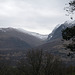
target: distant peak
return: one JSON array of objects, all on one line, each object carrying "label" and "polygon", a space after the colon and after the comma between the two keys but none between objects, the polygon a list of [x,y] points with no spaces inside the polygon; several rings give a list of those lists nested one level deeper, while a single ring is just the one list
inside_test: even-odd
[{"label": "distant peak", "polygon": [[15,28],[9,27],[7,28],[0,28],[0,31],[5,32],[12,30],[16,29]]}]

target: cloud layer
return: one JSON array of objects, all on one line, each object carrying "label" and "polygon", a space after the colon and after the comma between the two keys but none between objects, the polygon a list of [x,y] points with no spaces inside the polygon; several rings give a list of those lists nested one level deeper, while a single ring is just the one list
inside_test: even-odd
[{"label": "cloud layer", "polygon": [[43,34],[47,34],[51,32],[56,25],[62,23],[67,20],[68,20],[68,17],[65,16],[65,12],[64,9],[66,2],[67,4],[69,0],[0,0],[0,27],[12,27],[21,28],[31,31],[37,32]]}]

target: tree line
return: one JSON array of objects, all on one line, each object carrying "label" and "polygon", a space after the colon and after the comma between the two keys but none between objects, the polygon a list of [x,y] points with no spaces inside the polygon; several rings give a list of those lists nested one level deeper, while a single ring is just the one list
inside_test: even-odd
[{"label": "tree line", "polygon": [[9,66],[9,63],[8,65],[4,63],[0,63],[0,75],[74,75],[75,73],[75,67],[71,66],[67,66],[57,57],[47,52],[45,52],[42,50],[33,50],[34,49],[27,51],[27,52],[24,58],[19,61],[18,62],[16,66]]}]

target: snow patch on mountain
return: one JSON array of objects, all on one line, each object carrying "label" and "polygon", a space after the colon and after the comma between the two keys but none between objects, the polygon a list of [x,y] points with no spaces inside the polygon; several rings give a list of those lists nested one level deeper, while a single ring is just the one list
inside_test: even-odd
[{"label": "snow patch on mountain", "polygon": [[61,36],[61,32],[62,30],[68,28],[66,27],[70,27],[75,26],[75,20],[73,21],[66,21],[62,24],[57,25],[52,32],[52,33],[49,34],[47,39],[48,41],[52,39],[53,38],[54,39],[56,37],[60,37]]},{"label": "snow patch on mountain", "polygon": [[10,30],[14,30],[16,28],[7,27],[9,28],[0,28],[0,31],[5,32],[6,32]]},{"label": "snow patch on mountain", "polygon": [[39,38],[43,40],[47,39],[48,35],[42,35],[38,33],[31,32],[31,36],[32,35]]},{"label": "snow patch on mountain", "polygon": [[18,30],[27,34],[32,35],[40,39],[45,40],[47,39],[48,35],[43,35],[38,33],[27,31],[23,29],[18,29]]},{"label": "snow patch on mountain", "polygon": [[6,32],[7,31],[3,28],[0,28],[1,33],[2,32]]},{"label": "snow patch on mountain", "polygon": [[38,33],[27,31],[23,29],[18,28],[20,29],[14,28],[9,27],[7,28],[0,28],[0,31],[5,33],[5,32],[13,30],[19,31],[24,33],[27,34],[34,36],[37,38],[41,39],[42,40],[46,40],[48,36],[49,35],[43,35]]}]

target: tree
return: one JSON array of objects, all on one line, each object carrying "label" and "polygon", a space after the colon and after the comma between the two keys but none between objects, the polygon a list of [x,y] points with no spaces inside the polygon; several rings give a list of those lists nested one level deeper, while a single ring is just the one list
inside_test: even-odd
[{"label": "tree", "polygon": [[75,0],[69,2],[69,7],[70,5],[69,10],[70,12],[74,12],[75,10]]},{"label": "tree", "polygon": [[59,58],[54,56],[49,53],[46,53],[45,56],[46,59],[44,59],[45,63],[44,64],[44,75],[65,75],[65,70],[63,64],[59,59]]},{"label": "tree", "polygon": [[66,48],[73,52],[73,54],[71,53],[68,54],[68,56],[72,56],[73,57],[75,50],[75,26],[69,28],[68,27],[64,30],[62,32],[62,37],[67,43],[66,44]]},{"label": "tree", "polygon": [[65,75],[63,67],[64,67],[59,59],[49,53],[46,52],[42,50],[33,49],[35,50],[29,50],[26,54],[25,59],[21,60],[18,65],[18,66],[19,71],[23,72],[25,75],[63,75],[64,72],[64,75]]},{"label": "tree", "polygon": [[23,71],[23,73],[24,71],[26,75],[39,75],[40,71],[40,70],[42,66],[41,64],[42,64],[43,53],[42,50],[29,50],[26,54],[26,55],[25,59],[21,60],[19,65],[21,65],[19,69]]},{"label": "tree", "polygon": [[[75,10],[75,0],[73,0],[69,2],[68,5],[70,6],[65,7],[65,9],[68,13],[70,15],[74,14]],[[73,19],[72,15],[71,18],[72,19]]]}]

